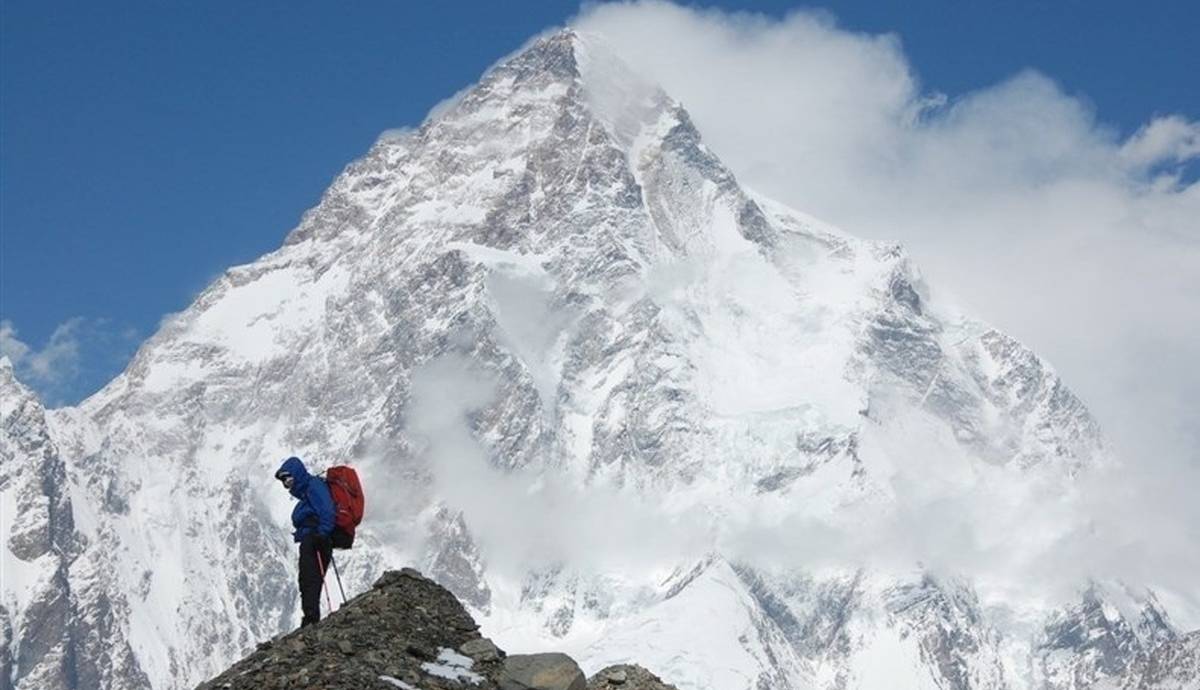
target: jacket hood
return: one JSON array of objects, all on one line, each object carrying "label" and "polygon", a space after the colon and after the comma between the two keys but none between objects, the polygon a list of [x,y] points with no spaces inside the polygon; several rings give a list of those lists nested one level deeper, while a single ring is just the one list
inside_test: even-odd
[{"label": "jacket hood", "polygon": [[302,461],[297,457],[292,456],[286,459],[276,473],[285,472],[294,477],[294,481],[292,486],[289,491],[295,498],[303,498],[312,475],[308,471]]}]

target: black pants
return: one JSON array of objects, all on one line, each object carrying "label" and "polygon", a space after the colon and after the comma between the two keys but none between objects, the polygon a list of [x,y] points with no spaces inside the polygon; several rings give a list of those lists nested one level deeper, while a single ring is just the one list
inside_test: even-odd
[{"label": "black pants", "polygon": [[302,626],[318,622],[320,618],[320,599],[323,580],[323,572],[329,570],[332,550],[329,540],[325,540],[323,548],[317,547],[315,534],[309,534],[302,538],[299,548],[299,585],[303,615]]}]

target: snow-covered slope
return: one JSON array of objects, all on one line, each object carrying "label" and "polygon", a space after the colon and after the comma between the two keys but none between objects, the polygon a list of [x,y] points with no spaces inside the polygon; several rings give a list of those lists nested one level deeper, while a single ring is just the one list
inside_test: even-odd
[{"label": "snow-covered slope", "polygon": [[368,485],[368,517],[353,551],[341,557],[346,585],[357,591],[386,568],[412,562],[447,585],[479,614],[486,632],[508,649],[566,647],[590,670],[634,659],[684,688],[809,688],[1196,687],[1196,644],[1173,627],[1151,593],[1118,597],[1081,581],[1078,607],[1041,611],[1018,626],[996,618],[970,581],[936,576],[914,562],[891,568],[851,567],[857,552],[821,566],[756,558],[747,540],[769,547],[797,521],[848,535],[903,521],[901,490],[952,496],[983,484],[1071,491],[1076,475],[1111,461],[1094,420],[1047,365],[1018,342],[938,301],[897,245],[863,241],[745,190],[707,147],[681,105],[631,73],[595,39],[567,31],[539,38],[413,132],[383,139],[339,177],[278,251],[228,271],[146,343],[125,372],[78,408],[46,412],[1,368],[4,573],[0,688],[188,687],[297,621],[294,554],[287,538],[288,499],[270,477],[281,458],[296,453],[318,468],[347,461],[358,465]]},{"label": "snow-covered slope", "polygon": [[[15,380],[9,359],[0,357],[0,537],[0,577],[3,587],[0,614],[0,688],[44,688],[147,687],[150,681],[131,650],[125,630],[133,615],[121,584],[104,570],[105,554],[89,548],[86,536],[95,528],[87,499],[76,501],[72,497],[81,493],[68,474],[67,465],[47,425],[46,413],[32,392]],[[112,499],[106,495],[93,498],[102,506]]]}]

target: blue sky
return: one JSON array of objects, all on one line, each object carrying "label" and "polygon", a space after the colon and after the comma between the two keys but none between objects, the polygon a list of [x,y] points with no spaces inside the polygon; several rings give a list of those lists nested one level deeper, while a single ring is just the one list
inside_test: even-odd
[{"label": "blue sky", "polygon": [[[53,405],[78,401],[120,371],[139,342],[153,332],[163,315],[184,308],[205,285],[229,265],[247,262],[276,247],[342,167],[365,151],[382,130],[419,123],[430,107],[475,80],[486,67],[545,27],[562,24],[580,9],[572,2],[437,3],[433,2],[195,2],[51,3],[3,0],[0,33],[0,311],[7,348],[25,346],[26,376]],[[1025,68],[1035,68],[1092,105],[1100,121],[1126,136],[1157,114],[1178,113],[1193,121],[1200,117],[1199,61],[1193,38],[1200,14],[1193,2],[1118,3],[1062,1],[977,2],[914,0],[907,2],[833,2],[821,4],[849,31],[896,33],[924,88],[953,96],[998,83]],[[703,5],[783,17],[795,3],[729,2]]]}]

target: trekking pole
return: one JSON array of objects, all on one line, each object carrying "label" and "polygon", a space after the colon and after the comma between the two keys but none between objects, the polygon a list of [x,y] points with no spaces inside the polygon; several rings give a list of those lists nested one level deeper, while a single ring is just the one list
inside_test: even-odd
[{"label": "trekking pole", "polygon": [[333,567],[340,591],[341,593],[343,605],[346,603],[346,597],[342,583],[340,579],[340,574],[337,567],[335,558],[334,558],[332,552],[330,558],[332,567]]},{"label": "trekking pole", "polygon": [[328,606],[331,614],[333,611],[332,603],[327,584],[325,581],[325,571],[319,549],[316,553],[317,560],[322,580],[322,584],[325,590]]}]

